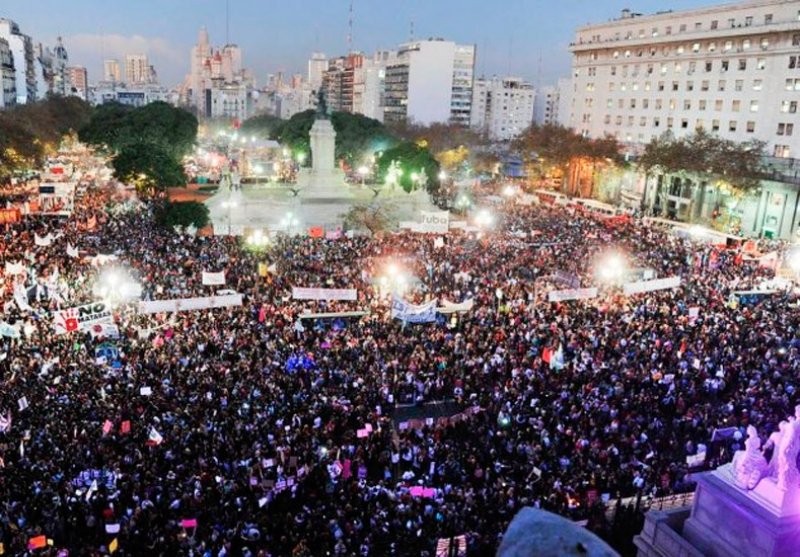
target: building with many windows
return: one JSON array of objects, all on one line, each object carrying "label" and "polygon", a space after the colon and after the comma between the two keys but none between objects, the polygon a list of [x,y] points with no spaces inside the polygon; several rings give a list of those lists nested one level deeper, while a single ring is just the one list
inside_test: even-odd
[{"label": "building with many windows", "polygon": [[425,125],[437,122],[451,122],[467,126],[470,122],[475,56],[475,45],[461,45],[440,39],[432,39],[412,42],[401,45],[398,51],[386,63],[384,85],[384,118],[386,122],[412,122]]},{"label": "building with many windows", "polygon": [[740,141],[755,139],[767,142],[769,152],[777,157],[796,157],[800,151],[798,105],[800,101],[800,2],[781,0],[758,0],[700,9],[643,16],[624,9],[621,18],[609,22],[580,27],[572,45],[574,97],[570,125],[585,136],[596,137],[611,134],[634,150],[666,131],[680,137],[701,128],[725,138]]},{"label": "building with many windows", "polygon": [[80,97],[84,100],[89,100],[89,90],[87,68],[80,66],[71,66],[67,68],[67,77],[69,90],[69,94]]},{"label": "building with many windows", "polygon": [[122,82],[122,76],[118,59],[105,59],[104,62],[104,75],[103,80],[109,82]]},{"label": "building with many windows", "polygon": [[480,78],[475,80],[473,94],[471,119],[470,126],[493,140],[505,141],[515,138],[531,125],[533,119],[535,98],[536,94],[533,85],[517,77],[510,77],[502,78],[494,77],[490,79]]},{"label": "building with many windows", "polygon": [[151,83],[151,68],[147,56],[142,54],[127,54],[125,62],[125,82],[130,85]]},{"label": "building with many windows", "polygon": [[30,102],[34,102],[37,98],[36,62],[33,41],[29,36],[21,33],[18,25],[13,21],[0,17],[0,38],[7,42],[13,58],[15,74],[16,104],[24,104]]},{"label": "building with many windows", "polygon": [[13,55],[7,40],[0,38],[0,109],[4,109],[12,107],[16,105],[16,85]]}]

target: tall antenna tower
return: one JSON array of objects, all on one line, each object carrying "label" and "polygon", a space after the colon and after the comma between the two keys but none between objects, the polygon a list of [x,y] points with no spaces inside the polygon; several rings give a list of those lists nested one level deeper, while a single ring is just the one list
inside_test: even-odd
[{"label": "tall antenna tower", "polygon": [[226,0],[226,45],[230,44],[229,35],[229,7],[230,1]]},{"label": "tall antenna tower", "polygon": [[413,43],[415,31],[414,28],[414,21],[413,16],[410,20],[410,26],[409,41]]},{"label": "tall antenna tower", "polygon": [[354,4],[354,0],[350,0],[349,9],[348,29],[347,42],[348,54],[352,53],[353,31],[353,20]]}]

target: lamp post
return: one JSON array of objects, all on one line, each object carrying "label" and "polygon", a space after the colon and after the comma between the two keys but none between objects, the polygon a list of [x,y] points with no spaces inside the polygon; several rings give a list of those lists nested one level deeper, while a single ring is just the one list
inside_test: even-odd
[{"label": "lamp post", "polygon": [[623,256],[619,253],[611,252],[602,257],[596,266],[596,274],[601,281],[608,284],[616,284],[622,281],[627,270],[627,265]]}]

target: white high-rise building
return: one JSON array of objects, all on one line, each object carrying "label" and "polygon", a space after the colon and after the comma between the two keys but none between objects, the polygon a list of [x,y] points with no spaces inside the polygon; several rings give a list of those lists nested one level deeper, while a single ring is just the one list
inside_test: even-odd
[{"label": "white high-rise building", "polygon": [[254,81],[252,74],[243,67],[243,57],[241,49],[237,45],[228,44],[219,49],[212,48],[207,30],[203,27],[199,31],[197,44],[192,48],[190,60],[190,72],[186,79],[184,88],[186,93],[185,101],[197,108],[201,117],[207,118],[224,117],[238,119],[248,118],[252,110]]},{"label": "white high-rise building", "polygon": [[579,28],[572,46],[574,97],[571,126],[585,136],[596,137],[611,134],[634,149],[667,131],[679,137],[701,128],[725,138],[740,141],[759,139],[767,142],[769,152],[779,157],[797,156],[800,150],[797,136],[800,132],[800,2],[781,0],[756,0],[701,9],[644,16],[624,10],[620,19]]},{"label": "white high-rise building", "polygon": [[557,81],[558,99],[556,124],[566,127],[570,127],[571,120],[571,116],[573,109],[573,84],[571,78],[562,78]]},{"label": "white high-rise building", "polygon": [[36,62],[33,43],[30,37],[21,33],[17,24],[10,20],[0,17],[0,37],[7,42],[13,58],[15,73],[16,104],[24,104],[28,102],[34,102],[37,98]]},{"label": "white high-rise building", "polygon": [[104,62],[104,74],[103,80],[109,82],[122,82],[122,76],[119,61],[116,59],[105,59]]},{"label": "white high-rise building", "polygon": [[402,45],[385,67],[384,118],[388,122],[412,122],[426,125],[436,122],[452,122],[468,126],[470,120],[475,56],[475,48],[471,45],[458,45],[454,42],[437,39],[410,42]]},{"label": "white high-rise building", "polygon": [[517,77],[510,77],[502,78],[494,77],[490,79],[475,79],[472,102],[471,127],[485,134],[492,140],[506,141],[515,138],[531,125],[533,120],[535,97],[535,91],[533,85]]},{"label": "white high-rise building", "polygon": [[150,65],[147,56],[142,54],[127,54],[125,64],[125,80],[127,84],[132,85],[146,84],[150,82]]},{"label": "white high-rise building", "polygon": [[317,91],[321,87],[324,75],[328,68],[328,60],[324,53],[314,52],[308,62],[308,66],[307,81],[313,91]]},{"label": "white high-rise building", "polygon": [[7,40],[0,38],[0,110],[12,107],[16,105],[16,84],[13,54]]},{"label": "white high-rise building", "polygon": [[539,88],[536,93],[534,121],[538,126],[556,124],[559,122],[560,90],[557,86],[545,86]]}]

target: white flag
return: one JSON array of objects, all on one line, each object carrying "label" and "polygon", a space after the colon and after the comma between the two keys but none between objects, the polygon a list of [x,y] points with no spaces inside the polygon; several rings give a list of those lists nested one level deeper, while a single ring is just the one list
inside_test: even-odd
[{"label": "white flag", "polygon": [[79,256],[79,251],[77,247],[72,245],[68,243],[67,245],[66,252],[67,255],[72,258],[78,258]]},{"label": "white flag", "polygon": [[41,247],[47,247],[51,245],[53,239],[52,235],[48,233],[45,237],[41,237],[34,233],[34,242],[36,246]]},{"label": "white flag", "polygon": [[29,404],[26,397],[24,396],[19,399],[18,398],[18,403],[19,411],[24,411],[29,405]]}]

